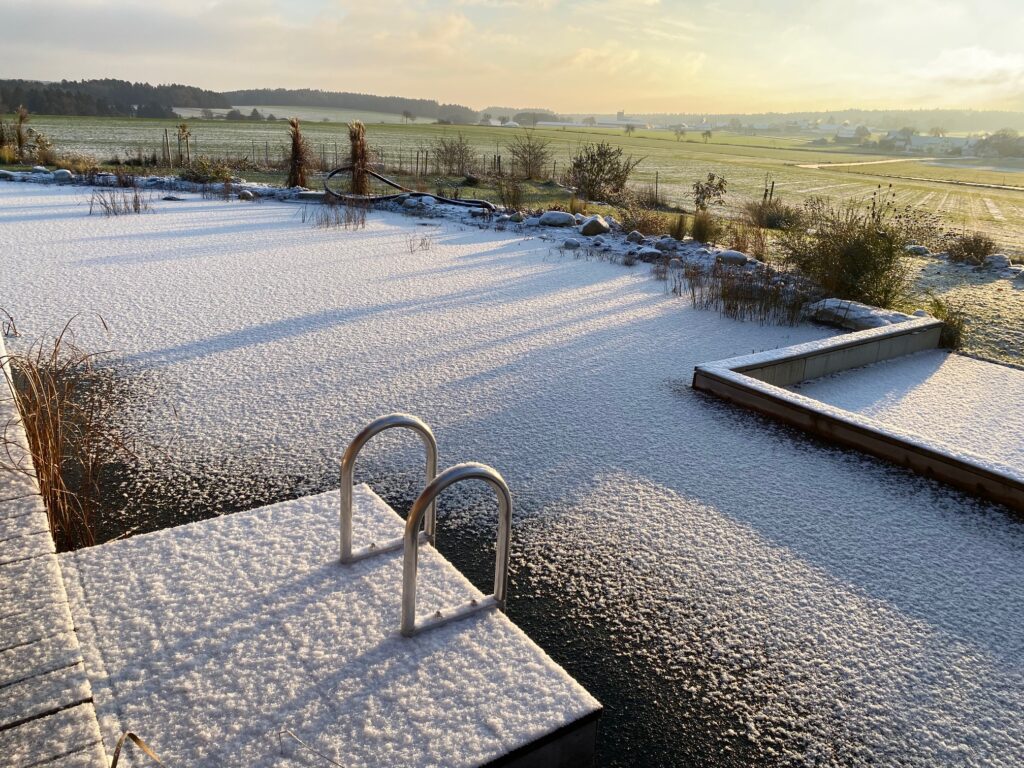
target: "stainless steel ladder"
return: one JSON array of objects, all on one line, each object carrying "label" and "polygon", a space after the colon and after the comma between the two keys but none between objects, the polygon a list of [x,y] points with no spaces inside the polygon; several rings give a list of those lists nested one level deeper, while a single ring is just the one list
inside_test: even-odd
[{"label": "stainless steel ladder", "polygon": [[[506,603],[511,533],[512,501],[508,486],[499,471],[480,463],[460,463],[437,474],[437,445],[432,430],[419,418],[407,414],[395,413],[376,419],[359,432],[345,451],[341,464],[340,557],[342,564],[351,564],[376,554],[403,549],[403,569],[400,632],[406,637],[494,608],[504,611]],[[481,480],[490,486],[498,500],[498,535],[493,592],[480,599],[472,599],[462,604],[438,611],[416,624],[416,588],[419,548],[421,541],[434,545],[436,534],[436,497],[449,487],[468,480]],[[409,428],[421,436],[426,450],[426,485],[413,504],[407,519],[403,536],[380,544],[372,543],[356,551],[352,550],[352,494],[355,461],[360,451],[373,436],[390,428]]]}]

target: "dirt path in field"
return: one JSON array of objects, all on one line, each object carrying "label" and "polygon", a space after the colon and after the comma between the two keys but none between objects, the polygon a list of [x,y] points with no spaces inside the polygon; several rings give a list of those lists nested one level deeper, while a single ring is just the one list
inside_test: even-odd
[{"label": "dirt path in field", "polygon": [[882,160],[834,163],[798,164],[797,167],[815,170],[825,168],[873,165],[899,163],[918,161],[933,161],[939,159],[932,157],[911,157],[907,158],[899,158]]},{"label": "dirt path in field", "polygon": [[[1024,186],[945,179],[898,175],[884,175],[877,178],[925,182],[937,184],[944,184],[995,190],[1024,191]],[[799,164],[794,167],[821,170],[828,170],[833,168],[887,164],[907,162],[935,160],[937,158],[904,158],[888,160],[840,163]]]}]

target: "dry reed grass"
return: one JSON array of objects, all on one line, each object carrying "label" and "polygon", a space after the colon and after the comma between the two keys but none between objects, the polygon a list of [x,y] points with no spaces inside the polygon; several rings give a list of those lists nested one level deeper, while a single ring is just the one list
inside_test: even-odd
[{"label": "dry reed grass", "polygon": [[[135,458],[134,447],[111,425],[110,414],[114,381],[112,376],[95,368],[94,361],[98,353],[87,353],[73,342],[72,324],[78,318],[72,318],[52,341],[40,341],[24,354],[7,355],[3,360],[3,371],[9,387],[16,395],[19,417],[8,422],[3,430],[4,453],[0,460],[0,469],[27,474],[36,479],[46,508],[51,532],[59,552],[95,544],[94,530],[100,513],[101,479],[105,467],[116,462],[129,462]],[[29,468],[14,460],[18,453],[19,437],[15,429],[19,426],[24,429],[34,468]]]}]

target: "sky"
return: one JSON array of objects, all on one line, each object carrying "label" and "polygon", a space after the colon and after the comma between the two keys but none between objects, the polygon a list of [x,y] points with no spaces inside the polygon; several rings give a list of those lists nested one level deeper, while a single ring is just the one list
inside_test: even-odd
[{"label": "sky", "polygon": [[155,83],[178,82],[219,90],[259,87],[306,87],[427,98],[470,106],[545,107],[568,113],[741,112],[823,110],[847,108],[987,108],[1024,110],[1024,0],[535,0],[176,0],[0,0],[3,52],[0,76],[50,80],[110,77]]}]

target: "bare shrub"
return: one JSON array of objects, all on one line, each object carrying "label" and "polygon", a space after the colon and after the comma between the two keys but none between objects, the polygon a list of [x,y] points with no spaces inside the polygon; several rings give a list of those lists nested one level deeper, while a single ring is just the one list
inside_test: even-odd
[{"label": "bare shrub", "polygon": [[524,204],[524,193],[523,186],[518,180],[508,176],[500,176],[495,179],[495,184],[501,205],[507,211],[518,211],[522,209]]},{"label": "bare shrub", "polygon": [[644,184],[634,188],[631,193],[645,205],[650,208],[665,208],[667,203],[661,188],[654,184]]},{"label": "bare shrub", "polygon": [[230,182],[233,173],[232,168],[223,162],[204,157],[200,157],[190,166],[182,169],[179,173],[179,179],[199,184],[206,184]]},{"label": "bare shrub", "polygon": [[976,265],[982,265],[986,257],[995,253],[997,247],[995,241],[983,232],[948,232],[942,242],[942,246],[951,261]]},{"label": "bare shrub", "polygon": [[435,163],[442,173],[451,176],[457,175],[464,176],[471,173],[474,169],[478,159],[468,139],[460,133],[454,137],[440,137],[433,142],[432,151]]},{"label": "bare shrub", "polygon": [[600,200],[609,198],[625,190],[630,176],[643,159],[625,156],[621,147],[615,147],[605,142],[586,144],[578,148],[571,157],[569,167],[566,173],[566,182],[575,189],[577,194],[585,200]]},{"label": "bare shrub", "polygon": [[40,132],[34,132],[32,137],[33,141],[33,160],[36,164],[45,166],[50,165],[56,165],[57,161],[57,154],[52,141],[44,134]]},{"label": "bare shrub", "polygon": [[513,158],[514,168],[524,179],[540,179],[551,161],[552,155],[548,141],[537,137],[532,129],[522,134],[518,134],[506,145],[506,149]]},{"label": "bare shrub", "polygon": [[661,234],[668,228],[666,216],[636,195],[627,193],[619,200],[619,220],[624,230],[629,231],[636,230],[646,235]]},{"label": "bare shrub", "polygon": [[97,159],[93,156],[88,154],[75,152],[66,152],[61,155],[60,160],[60,165],[74,173],[83,175],[94,173],[98,170],[98,164]]},{"label": "bare shrub", "polygon": [[713,173],[708,173],[706,180],[695,181],[692,186],[692,196],[694,200],[695,208],[699,211],[705,211],[712,206],[724,204],[724,196],[727,191],[727,182],[725,178]]}]

